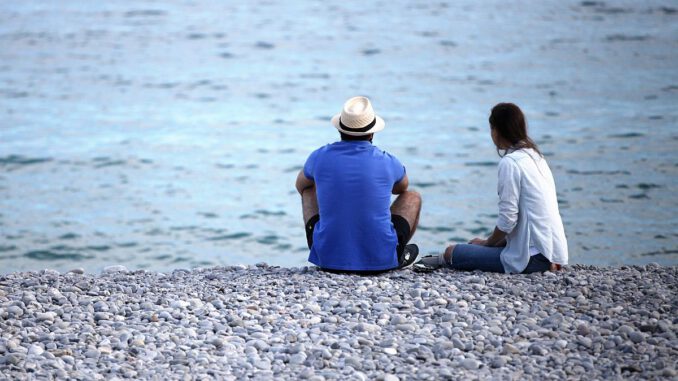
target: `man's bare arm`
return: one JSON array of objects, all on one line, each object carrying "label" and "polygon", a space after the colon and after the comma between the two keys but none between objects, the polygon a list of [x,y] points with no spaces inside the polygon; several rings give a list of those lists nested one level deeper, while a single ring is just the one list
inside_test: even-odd
[{"label": "man's bare arm", "polygon": [[313,180],[309,179],[304,175],[303,170],[301,170],[298,175],[297,177],[295,186],[300,195],[304,193],[302,192],[306,189],[313,187],[315,183],[314,182]]},{"label": "man's bare arm", "polygon": [[407,175],[403,175],[405,176],[397,183],[393,186],[392,190],[392,194],[396,194],[398,195],[403,193],[408,190],[409,182]]}]

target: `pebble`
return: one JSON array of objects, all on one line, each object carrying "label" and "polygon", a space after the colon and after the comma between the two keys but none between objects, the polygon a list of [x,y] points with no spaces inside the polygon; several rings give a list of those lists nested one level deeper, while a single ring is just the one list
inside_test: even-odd
[{"label": "pebble", "polygon": [[44,349],[39,345],[35,344],[33,344],[29,347],[28,352],[29,355],[39,356],[43,354],[44,353]]},{"label": "pebble", "polygon": [[103,273],[111,273],[124,272],[128,272],[128,270],[125,266],[121,265],[113,265],[105,267],[104,266]]},{"label": "pebble", "polygon": [[23,356],[20,355],[15,353],[11,353],[4,356],[0,359],[0,363],[2,364],[17,365],[23,360]]},{"label": "pebble", "polygon": [[462,341],[457,338],[453,338],[452,341],[453,346],[458,349],[461,350],[465,350],[465,345]]},{"label": "pebble", "polygon": [[537,344],[532,344],[529,348],[529,352],[535,355],[542,356],[546,355],[548,352],[545,348]]},{"label": "pebble", "polygon": [[481,364],[478,360],[467,358],[469,359],[464,359],[461,364],[465,369],[470,370],[474,370],[478,369],[481,365]]},{"label": "pebble", "polygon": [[258,360],[254,361],[254,366],[259,369],[262,370],[268,370],[272,367],[271,366],[270,362],[263,360]]},{"label": "pebble", "polygon": [[301,364],[305,362],[307,358],[307,355],[303,352],[295,354],[291,356],[290,357],[289,362],[292,364]]},{"label": "pebble", "polygon": [[45,321],[50,321],[50,322],[54,321],[56,317],[56,313],[51,311],[48,312],[40,313],[35,314],[36,321],[40,322]]},{"label": "pebble", "polygon": [[13,305],[14,306],[8,306],[6,310],[8,314],[8,317],[21,317],[24,313],[23,309],[21,307]]},{"label": "pebble", "polygon": [[494,368],[501,368],[505,366],[506,365],[506,361],[504,357],[502,356],[495,356],[492,360],[490,364],[491,367]]},{"label": "pebble", "polygon": [[588,336],[590,334],[590,330],[588,326],[589,325],[581,324],[577,326],[577,334],[584,336]]},{"label": "pebble", "polygon": [[[5,274],[0,281],[0,368],[7,379],[46,378],[93,378],[102,373],[118,379],[190,378],[259,379],[444,379],[485,378],[542,379],[555,378],[594,379],[675,377],[673,351],[676,341],[674,318],[666,306],[673,302],[671,285],[676,283],[676,267],[646,267],[642,272],[631,266],[626,269],[600,269],[591,266],[571,267],[556,274],[517,275],[470,273],[442,270],[424,274],[406,270],[369,277],[329,274],[312,270],[254,266],[173,271],[169,273],[109,271],[95,277],[43,272]],[[553,298],[565,289],[576,290],[576,298]],[[625,373],[614,373],[610,364],[618,364]],[[605,350],[605,362],[598,359]]]},{"label": "pebble", "polygon": [[509,343],[505,343],[503,347],[503,354],[519,354],[520,352],[520,350],[516,347],[513,345]]},{"label": "pebble", "polygon": [[90,349],[85,353],[85,357],[88,358],[97,358],[100,356],[100,352],[98,350],[94,349]]},{"label": "pebble", "polygon": [[306,368],[299,373],[299,378],[304,379],[309,379],[315,376],[315,371],[311,368]]},{"label": "pebble", "polygon": [[170,303],[170,307],[174,308],[183,309],[184,309],[190,305],[190,303],[182,300],[175,300]]},{"label": "pebble", "polygon": [[409,331],[411,332],[416,331],[417,327],[415,325],[411,324],[398,324],[396,327],[397,330],[402,331]]},{"label": "pebble", "polygon": [[642,333],[635,331],[633,331],[629,333],[628,336],[631,341],[636,344],[643,342],[645,339],[644,335]]}]

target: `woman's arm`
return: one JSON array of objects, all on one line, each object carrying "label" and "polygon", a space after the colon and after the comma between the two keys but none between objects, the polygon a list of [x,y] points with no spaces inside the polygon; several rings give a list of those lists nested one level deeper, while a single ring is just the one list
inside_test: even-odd
[{"label": "woman's arm", "polygon": [[495,227],[492,234],[486,239],[476,238],[470,241],[470,243],[485,246],[500,247],[506,245],[506,237],[517,225],[519,210],[520,188],[520,171],[516,163],[509,158],[505,158],[500,161],[498,175],[499,216]]},{"label": "woman's arm", "polygon": [[503,232],[499,228],[495,227],[493,233],[487,239],[475,238],[468,243],[479,245],[495,247],[502,247],[506,245],[506,237],[507,233]]}]

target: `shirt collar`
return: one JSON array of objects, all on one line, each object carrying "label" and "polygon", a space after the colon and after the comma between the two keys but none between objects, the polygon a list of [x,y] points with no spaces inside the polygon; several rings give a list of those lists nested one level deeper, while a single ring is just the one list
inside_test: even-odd
[{"label": "shirt collar", "polygon": [[372,142],[365,140],[357,140],[353,141],[345,140],[340,140],[339,143],[351,144],[356,145],[371,145],[372,143]]}]

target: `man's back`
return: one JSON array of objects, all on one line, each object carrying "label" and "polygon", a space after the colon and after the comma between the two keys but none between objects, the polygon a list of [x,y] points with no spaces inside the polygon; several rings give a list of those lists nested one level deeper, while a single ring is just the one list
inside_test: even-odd
[{"label": "man's back", "polygon": [[313,152],[309,157],[304,168],[304,175],[315,182],[320,215],[320,219],[313,232],[313,241],[309,261],[323,268],[341,270],[384,270],[398,267],[396,249],[398,238],[391,222],[390,204],[391,192],[395,183],[399,182],[405,175],[405,169],[397,158],[364,141],[342,141],[325,146]]}]

